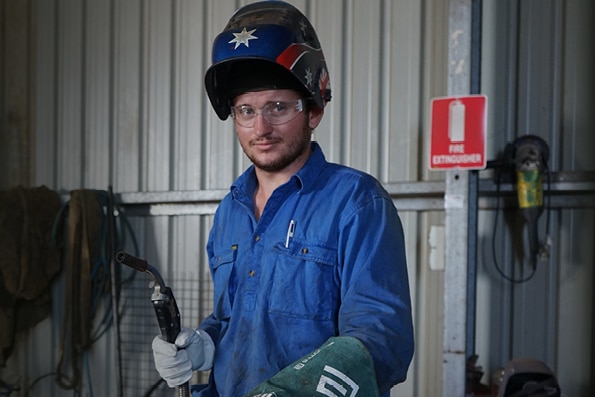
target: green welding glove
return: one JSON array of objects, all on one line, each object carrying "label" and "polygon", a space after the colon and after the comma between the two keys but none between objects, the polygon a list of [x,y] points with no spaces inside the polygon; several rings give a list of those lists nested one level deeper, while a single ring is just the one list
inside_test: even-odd
[{"label": "green welding glove", "polygon": [[296,361],[289,366],[283,369],[271,378],[263,382],[243,397],[262,397],[269,396],[284,397],[323,396],[378,397],[379,393],[377,385],[373,361],[367,349],[358,339],[351,337],[333,337],[318,349]]}]

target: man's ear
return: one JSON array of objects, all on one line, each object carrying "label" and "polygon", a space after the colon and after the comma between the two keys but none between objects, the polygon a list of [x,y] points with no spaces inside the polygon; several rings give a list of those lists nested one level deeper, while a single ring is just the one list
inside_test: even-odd
[{"label": "man's ear", "polygon": [[318,107],[318,106],[312,105],[309,111],[309,126],[312,130],[316,128],[319,124],[320,123],[324,113],[324,110]]}]

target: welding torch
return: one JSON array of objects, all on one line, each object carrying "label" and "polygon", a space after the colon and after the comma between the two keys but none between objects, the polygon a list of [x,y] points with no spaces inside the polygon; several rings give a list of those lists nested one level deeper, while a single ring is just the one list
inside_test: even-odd
[{"label": "welding torch", "polygon": [[[174,343],[181,329],[181,324],[180,313],[172,291],[165,283],[158,270],[144,259],[133,256],[123,251],[116,252],[116,261],[120,263],[128,266],[138,271],[146,273],[150,276],[151,280],[149,287],[154,289],[151,298],[162,337],[168,342]],[[178,397],[190,397],[189,381],[177,387]]]}]

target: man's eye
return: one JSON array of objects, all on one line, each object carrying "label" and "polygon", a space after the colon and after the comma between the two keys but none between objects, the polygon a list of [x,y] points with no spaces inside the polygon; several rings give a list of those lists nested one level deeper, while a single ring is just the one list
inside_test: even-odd
[{"label": "man's eye", "polygon": [[287,103],[285,102],[275,102],[270,104],[270,111],[273,113],[281,113],[286,111],[287,109]]},{"label": "man's eye", "polygon": [[243,106],[238,109],[238,113],[243,116],[250,116],[254,114],[254,109],[250,107],[247,106]]}]

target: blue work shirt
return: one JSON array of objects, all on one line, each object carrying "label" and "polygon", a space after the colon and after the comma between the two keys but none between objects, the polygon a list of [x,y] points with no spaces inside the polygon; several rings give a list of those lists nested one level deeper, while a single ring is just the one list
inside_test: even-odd
[{"label": "blue work shirt", "polygon": [[214,285],[214,311],[200,326],[214,339],[216,348],[209,386],[199,396],[239,397],[301,357],[310,353],[335,335],[357,337],[368,349],[373,359],[379,390],[387,395],[391,386],[404,380],[413,354],[413,331],[409,287],[402,225],[392,199],[376,179],[369,175],[345,166],[327,162],[318,144],[312,141],[312,153],[307,162],[288,182],[276,189],[268,200],[259,220],[254,215],[254,194],[257,183],[253,165],[236,180],[216,211],[207,247],[207,251]]}]

